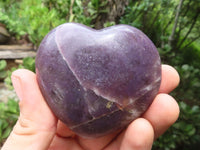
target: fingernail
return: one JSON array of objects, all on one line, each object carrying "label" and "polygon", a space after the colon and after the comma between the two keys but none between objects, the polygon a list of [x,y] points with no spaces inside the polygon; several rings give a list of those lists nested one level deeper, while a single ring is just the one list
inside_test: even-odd
[{"label": "fingernail", "polygon": [[13,85],[13,86],[18,97],[21,102],[23,95],[22,89],[21,78],[19,76],[12,74],[11,78]]}]

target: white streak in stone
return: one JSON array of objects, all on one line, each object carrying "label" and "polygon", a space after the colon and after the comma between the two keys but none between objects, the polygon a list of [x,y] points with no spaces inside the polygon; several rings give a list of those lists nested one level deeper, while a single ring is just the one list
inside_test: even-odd
[{"label": "white streak in stone", "polygon": [[131,113],[131,116],[132,117],[127,118],[129,121],[129,118],[131,119],[134,118],[134,119],[141,115],[141,110],[136,109],[138,108],[134,108],[130,110],[127,112]]},{"label": "white streak in stone", "polygon": [[56,31],[60,28],[62,27],[62,25],[55,31],[56,33],[55,34],[55,38],[56,44],[58,48],[58,50],[63,59],[71,71],[72,73],[75,77],[79,83],[84,89],[86,91],[85,87],[82,85],[82,83],[76,74],[73,69],[69,64],[68,60],[64,57],[62,50],[59,44],[58,45],[59,41],[58,43],[58,37],[57,39],[58,36]]}]

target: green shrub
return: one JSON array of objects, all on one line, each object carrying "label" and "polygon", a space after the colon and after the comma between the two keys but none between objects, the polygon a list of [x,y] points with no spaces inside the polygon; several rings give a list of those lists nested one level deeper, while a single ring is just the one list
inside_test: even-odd
[{"label": "green shrub", "polygon": [[6,77],[4,80],[6,87],[11,90],[13,89],[13,87],[11,79],[12,72],[18,69],[27,69],[33,72],[35,72],[35,58],[28,57],[23,59],[23,63],[21,64],[16,68],[17,67],[12,67],[11,69],[6,71],[7,76]]},{"label": "green shrub", "polygon": [[[59,25],[66,22],[75,22],[84,24],[92,27],[94,26],[92,22],[100,13],[105,13],[108,11],[103,8],[107,5],[107,1],[96,0],[92,0],[88,2],[80,0],[24,0],[16,1],[12,0],[10,1],[6,0],[0,3],[0,22],[4,23],[12,35],[15,35],[17,39],[20,39],[22,35],[28,35],[29,39],[34,45],[38,46],[44,37],[50,30]],[[109,22],[104,25],[108,26],[115,23],[114,22],[109,23]]]},{"label": "green shrub", "polygon": [[168,129],[168,131],[159,138],[158,139],[154,144],[153,149],[160,150],[174,150],[172,149],[181,150],[186,150],[191,149],[189,150],[195,149],[193,150],[200,148],[196,146],[200,143],[200,107],[196,105],[192,106],[190,106],[187,104],[183,102],[179,102],[180,110],[180,116],[177,122]]},{"label": "green shrub", "polygon": [[0,146],[2,146],[5,140],[9,135],[13,127],[17,120],[19,115],[19,111],[18,102],[12,99],[9,99],[7,103],[4,102],[0,102]]},{"label": "green shrub", "polygon": [[[0,100],[0,146],[2,146],[4,142],[9,135],[12,129],[18,118],[19,114],[19,108],[18,103],[16,100],[16,98],[12,98],[11,100],[9,97],[8,102],[1,102]],[[36,59],[27,57],[28,58],[24,58],[23,61],[22,65],[20,65],[16,68],[14,67],[7,71],[6,72],[7,77],[5,79],[5,83],[8,88],[8,89],[13,90],[13,88],[11,78],[12,72],[18,69],[23,68],[30,70],[34,72],[35,72],[35,60]],[[0,64],[0,68],[5,68],[6,61],[5,60],[1,60],[0,63],[2,62],[3,65]],[[1,67],[2,66],[4,67]]]},{"label": "green shrub", "polygon": [[200,100],[199,102],[200,94],[199,90],[200,86],[200,79],[199,81],[200,68],[197,68],[191,65],[185,64],[182,65],[175,68],[178,70],[181,80],[180,84],[176,91],[176,92],[173,93],[175,97],[180,97],[181,94],[181,100],[186,102],[190,104],[191,105],[195,105],[195,104],[200,106]]},{"label": "green shrub", "polygon": [[27,57],[23,59],[23,62],[22,66],[26,69],[31,70],[29,71],[35,72],[35,58]]},{"label": "green shrub", "polygon": [[99,10],[99,8],[107,4],[106,3],[99,0],[93,0],[90,2],[85,4],[82,0],[57,0],[59,1],[53,0],[22,0],[17,2],[11,1],[0,2],[0,22],[3,22],[7,27],[9,31],[19,39],[23,35],[28,35],[31,42],[38,46],[41,41],[48,32],[55,27],[63,23],[68,22],[76,22],[84,24],[88,26],[93,26],[91,23],[99,13],[106,10]]},{"label": "green shrub", "polygon": [[4,60],[0,60],[0,79],[1,79],[5,78],[7,74],[5,68],[6,70],[7,62]]},{"label": "green shrub", "polygon": [[27,34],[29,38],[35,45],[39,45],[39,44],[46,34],[53,28],[67,21],[63,18],[61,18],[59,13],[56,9],[52,8],[51,10],[46,7],[42,2],[41,0],[22,0],[12,4],[8,9],[3,9],[5,8],[0,7],[0,22],[4,22],[11,33],[15,34],[18,39],[23,35]]}]

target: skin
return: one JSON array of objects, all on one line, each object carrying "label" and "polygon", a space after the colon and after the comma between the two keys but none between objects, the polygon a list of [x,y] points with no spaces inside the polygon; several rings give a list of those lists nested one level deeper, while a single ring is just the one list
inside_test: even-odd
[{"label": "skin", "polygon": [[13,72],[12,77],[13,85],[20,100],[19,104],[20,108],[20,116],[9,137],[1,150],[59,150],[105,150],[147,150],[151,149],[154,140],[164,133],[177,119],[179,115],[179,107],[176,101],[168,93],[172,91],[179,83],[179,76],[176,70],[170,66],[166,65],[162,65],[162,80],[160,89],[152,104],[146,112],[139,118],[135,120],[125,129],[109,135],[95,139],[85,139],[77,136],[55,117],[47,105],[40,91],[37,83],[36,76],[33,72],[23,69]]}]

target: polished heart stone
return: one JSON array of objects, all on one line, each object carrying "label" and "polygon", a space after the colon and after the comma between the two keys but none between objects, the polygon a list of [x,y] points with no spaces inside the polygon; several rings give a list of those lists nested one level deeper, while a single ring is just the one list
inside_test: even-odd
[{"label": "polished heart stone", "polygon": [[36,73],[39,86],[43,95],[49,106],[56,116],[62,121],[73,131],[79,135],[85,137],[99,137],[125,128],[129,123],[143,114],[151,104],[159,89],[161,80],[161,64],[159,55],[157,49],[148,37],[139,30],[131,26],[125,25],[117,25],[100,30],[96,30],[80,24],[74,23],[66,23],[54,29],[44,38],[39,47],[36,59]]}]

